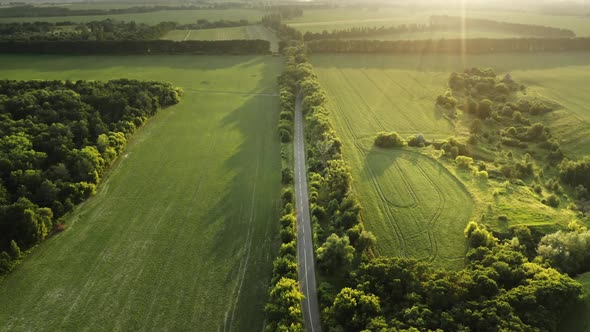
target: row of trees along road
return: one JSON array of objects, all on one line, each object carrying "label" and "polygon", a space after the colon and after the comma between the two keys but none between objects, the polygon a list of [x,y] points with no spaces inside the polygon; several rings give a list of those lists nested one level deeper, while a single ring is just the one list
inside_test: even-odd
[{"label": "row of trees along road", "polygon": [[[307,61],[305,46],[295,40],[298,34],[275,19],[273,24],[284,42],[284,52],[287,57],[287,68],[281,80],[286,80],[303,94],[308,154],[310,196],[317,259],[324,282],[320,283],[318,296],[322,310],[322,322],[325,330],[346,331],[424,331],[433,330],[462,331],[553,331],[568,311],[580,302],[582,291],[581,285],[563,272],[574,271],[578,273],[587,270],[590,259],[583,253],[586,248],[575,244],[587,237],[587,230],[576,223],[573,231],[551,234],[541,239],[525,227],[514,228],[500,240],[485,226],[472,222],[466,226],[465,236],[468,249],[465,268],[457,271],[441,270],[426,262],[403,258],[374,258],[370,255],[358,255],[375,241],[369,233],[365,232],[366,241],[361,241],[362,228],[359,206],[351,191],[351,176],[341,154],[341,143],[332,129],[325,104],[326,97],[311,66]],[[563,164],[562,176],[570,181],[583,182],[585,165]],[[307,44],[311,50],[331,50],[331,43],[346,45],[347,41],[315,41]],[[388,133],[382,133],[384,145],[396,145],[400,140]],[[453,104],[452,96],[444,96],[438,101],[442,105]],[[542,44],[547,41],[559,44],[562,40],[535,41],[541,48],[552,47]],[[335,271],[340,276],[337,282],[326,282]],[[288,131],[289,125],[282,125],[278,131]],[[571,259],[562,249],[576,254]],[[289,139],[288,133],[284,133],[285,140]],[[504,93],[501,86],[496,91]],[[573,40],[576,44],[585,40]],[[498,86],[494,79],[494,89]]]},{"label": "row of trees along road", "polygon": [[141,125],[161,108],[179,103],[181,91],[167,83],[155,82],[144,82],[123,79],[105,82],[69,81],[0,81],[0,274],[8,272],[20,256],[21,249],[26,250],[40,242],[53,231],[58,231],[63,227],[61,217],[94,193],[102,175],[124,149],[128,140]]}]

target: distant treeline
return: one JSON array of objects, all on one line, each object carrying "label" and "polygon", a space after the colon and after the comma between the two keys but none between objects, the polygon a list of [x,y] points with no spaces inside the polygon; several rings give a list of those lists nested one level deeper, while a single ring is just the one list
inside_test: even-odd
[{"label": "distant treeline", "polygon": [[125,8],[105,9],[73,9],[62,7],[55,7],[49,6],[41,7],[30,5],[26,5],[0,8],[0,17],[48,17],[71,16],[111,15],[117,14],[145,13],[158,11],[179,10],[217,9],[223,9],[239,7],[243,7],[245,4],[233,3],[218,3],[214,4],[208,3],[209,4],[185,6],[166,6],[162,5],[148,6],[137,6]]},{"label": "distant treeline", "polygon": [[182,30],[188,30],[211,29],[218,28],[237,27],[246,26],[251,24],[249,21],[244,19],[235,21],[229,20],[210,21],[206,19],[198,19],[196,23],[182,24],[176,24],[175,28]]},{"label": "distant treeline", "polygon": [[402,25],[387,27],[382,26],[380,27],[355,27],[347,29],[339,30],[316,32],[306,32],[303,37],[307,41],[315,40],[332,39],[359,38],[365,37],[407,33],[418,32],[429,32],[433,30],[429,25],[414,24]]},{"label": "distant treeline", "polygon": [[528,38],[494,39],[482,38],[478,39],[471,39],[411,40],[382,41],[374,40],[317,40],[311,41],[306,44],[310,51],[317,53],[446,53],[450,54],[473,53],[522,52],[576,51],[583,50],[590,50],[590,38]]},{"label": "distant treeline", "polygon": [[514,23],[502,22],[484,19],[468,18],[453,16],[440,15],[438,16],[431,16],[430,20],[430,24],[433,29],[461,29],[464,23],[465,30],[476,29],[488,29],[516,33],[529,36],[550,37],[561,37],[568,38],[576,36],[574,32],[570,30],[539,25],[535,25]]},{"label": "distant treeline", "polygon": [[150,25],[133,22],[116,21],[109,19],[101,21],[94,21],[85,23],[61,22],[52,23],[48,22],[18,23],[0,23],[0,40],[7,41],[85,41],[118,40],[150,40],[159,39],[167,33],[177,27],[177,24],[173,22],[162,22],[156,25]]},{"label": "distant treeline", "polygon": [[466,18],[464,21],[460,16],[430,16],[430,24],[407,24],[389,27],[354,27],[348,29],[318,32],[306,32],[303,38],[307,41],[315,40],[356,38],[420,32],[449,31],[460,31],[464,27],[467,31],[475,29],[486,29],[494,31],[498,31],[514,33],[527,36],[559,38],[568,38],[575,37],[575,33],[570,30],[545,26],[524,24],[509,23],[483,19]]},{"label": "distant treeline", "polygon": [[270,42],[263,40],[251,40],[189,41],[147,40],[114,40],[112,41],[30,41],[24,42],[0,41],[0,53],[7,54],[44,54],[101,55],[176,54],[269,54]]}]

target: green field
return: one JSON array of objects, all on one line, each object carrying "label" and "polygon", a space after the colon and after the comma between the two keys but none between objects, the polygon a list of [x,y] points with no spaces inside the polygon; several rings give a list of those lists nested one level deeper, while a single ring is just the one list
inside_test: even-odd
[{"label": "green field", "polygon": [[188,30],[174,30],[168,33],[163,39],[180,41],[187,40],[229,40],[256,39],[267,40],[271,42],[271,50],[276,52],[278,49],[278,38],[271,30],[261,25],[251,25],[251,26],[210,29]]},{"label": "green field", "polygon": [[[402,8],[387,8],[371,9],[347,8],[327,9],[305,10],[303,16],[290,20],[288,24],[302,31],[322,32],[323,30],[344,29],[355,27],[394,26],[405,24],[427,24],[430,16],[435,15],[465,16],[475,18],[482,18],[513,23],[532,24],[538,24],[562,28],[570,29],[580,36],[590,36],[590,17],[546,15],[526,12],[509,12],[494,10],[486,10],[468,9],[464,11],[458,7],[453,9],[430,9],[418,8],[414,9]],[[471,33],[479,37],[499,37],[496,32],[480,31]],[[413,38],[409,36],[405,39]]]},{"label": "green field", "polygon": [[103,80],[122,78],[169,81],[185,90],[181,104],[160,112],[138,132],[95,196],[81,206],[68,218],[66,231],[43,242],[0,284],[0,330],[20,331],[59,330],[90,330],[255,331],[261,329],[264,319],[263,309],[277,243],[280,184],[280,150],[275,130],[277,119],[276,77],[282,67],[281,60],[270,57],[207,56],[84,57],[31,56],[1,56],[0,72],[1,79],[70,79]]},{"label": "green field", "polygon": [[38,21],[45,22],[61,22],[65,21],[78,22],[100,21],[108,18],[116,20],[129,21],[134,21],[138,23],[155,24],[165,21],[171,21],[183,24],[194,23],[199,19],[206,19],[210,21],[227,20],[236,20],[245,19],[251,22],[258,22],[264,14],[262,10],[232,8],[234,9],[214,9],[192,10],[171,10],[143,13],[107,15],[71,16],[49,17],[0,18],[0,23],[17,22],[34,22]]},{"label": "green field", "polygon": [[[355,190],[364,208],[362,214],[364,224],[378,236],[378,254],[404,254],[420,258],[437,260],[443,263],[457,261],[463,256],[464,245],[462,230],[468,221],[483,212],[487,213],[487,221],[498,228],[506,227],[497,222],[497,215],[507,215],[513,224],[549,227],[556,224],[566,225],[574,214],[565,208],[554,210],[542,204],[527,191],[519,187],[499,188],[512,194],[492,198],[492,192],[498,188],[496,184],[480,184],[469,172],[460,172],[448,163],[439,163],[429,157],[436,156],[436,151],[424,149],[421,154],[415,149],[387,151],[372,147],[372,140],[378,131],[395,131],[405,136],[422,132],[427,139],[441,140],[454,135],[467,136],[467,128],[457,127],[433,108],[436,97],[444,92],[449,74],[467,67],[494,67],[498,73],[510,72],[515,79],[529,85],[529,92],[563,104],[563,108],[539,120],[554,124],[552,129],[558,137],[563,138],[561,144],[567,155],[575,156],[588,153],[590,126],[590,94],[588,90],[590,63],[590,53],[569,53],[565,54],[506,54],[463,57],[458,56],[314,55],[312,60],[321,83],[327,90],[332,119],[344,145],[345,159],[351,164]],[[497,208],[493,211],[487,211],[487,205],[493,203]],[[577,121],[576,130],[572,132],[570,125]],[[558,82],[550,82],[552,76]],[[563,135],[569,129],[569,136]]]}]

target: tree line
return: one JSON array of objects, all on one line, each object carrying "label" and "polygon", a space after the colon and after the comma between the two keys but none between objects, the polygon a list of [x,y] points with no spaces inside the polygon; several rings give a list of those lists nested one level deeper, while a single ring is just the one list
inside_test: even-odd
[{"label": "tree line", "polygon": [[64,22],[51,23],[47,22],[21,23],[0,23],[0,40],[5,41],[92,41],[115,40],[158,40],[170,31],[175,29],[177,24],[173,22],[162,22],[155,25],[139,24],[133,21],[126,22],[107,19],[102,21],[94,21],[82,23]]},{"label": "tree line", "polygon": [[269,299],[265,309],[267,319],[265,329],[269,331],[304,331],[301,303],[304,296],[300,289],[298,278],[297,243],[297,228],[295,210],[295,203],[293,162],[293,146],[292,142],[294,126],[293,121],[294,117],[296,88],[291,82],[287,73],[282,73],[278,80],[280,95],[280,110],[278,128],[278,137],[281,143],[281,180],[283,188],[281,195],[282,212],[279,222],[281,227],[280,232],[281,247],[278,254],[273,263],[273,271],[269,293]]},{"label": "tree line", "polygon": [[403,24],[396,26],[387,27],[383,26],[377,27],[354,27],[346,29],[317,32],[306,32],[303,36],[306,41],[329,39],[339,39],[362,38],[395,34],[399,34],[423,32],[448,31],[457,31],[482,29],[520,34],[529,36],[553,38],[572,38],[576,36],[574,32],[570,30],[545,26],[524,24],[509,23],[483,19],[469,18],[441,15],[430,16],[429,24]]},{"label": "tree line", "polygon": [[499,39],[476,38],[474,39],[451,39],[429,40],[397,40],[391,41],[369,40],[341,40],[337,39],[313,40],[305,43],[309,50],[315,53],[383,53],[394,54],[417,53],[437,53],[460,54],[467,53],[471,54],[484,53],[519,52],[553,52],[590,50],[590,38],[521,38]]},{"label": "tree line", "polygon": [[73,9],[65,7],[53,6],[45,6],[23,5],[0,8],[0,17],[49,17],[72,16],[86,16],[109,15],[125,14],[146,13],[159,11],[182,10],[217,9],[223,9],[243,7],[246,5],[239,3],[225,2],[223,3],[210,3],[199,5],[168,6],[164,5],[142,6],[135,6],[124,8],[98,9]]},{"label": "tree line", "polygon": [[434,30],[442,30],[449,29],[461,31],[463,29],[467,30],[478,29],[482,29],[514,33],[522,35],[542,37],[563,38],[571,38],[576,37],[575,33],[571,30],[540,25],[526,24],[503,22],[485,19],[464,17],[443,15],[435,15],[430,17],[430,27]]},{"label": "tree line", "polygon": [[59,231],[63,225],[62,217],[76,205],[95,193],[96,187],[104,173],[122,151],[133,134],[145,121],[163,107],[173,105],[179,102],[181,91],[166,83],[152,81],[146,82],[122,79],[107,82],[87,81],[0,81],[0,274],[8,272],[20,256],[21,250],[27,250],[43,240],[53,231]]},{"label": "tree line", "polygon": [[243,19],[239,20],[226,20],[210,21],[206,19],[198,19],[195,23],[183,24],[179,24],[175,23],[175,29],[184,30],[189,30],[210,29],[219,28],[236,27],[247,26],[251,24],[248,20]]},{"label": "tree line", "polygon": [[93,54],[102,55],[124,55],[137,54],[141,55],[160,54],[266,54],[270,52],[270,42],[265,40],[227,40],[209,41],[199,40],[181,41],[159,40],[129,40],[73,41],[0,41],[0,53],[7,54],[56,54],[89,55]]}]

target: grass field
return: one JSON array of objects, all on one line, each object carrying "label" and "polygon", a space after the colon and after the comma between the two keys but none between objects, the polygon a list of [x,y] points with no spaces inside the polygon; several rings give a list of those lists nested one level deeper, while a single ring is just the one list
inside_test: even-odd
[{"label": "grass field", "polygon": [[249,25],[251,26],[209,29],[191,30],[175,30],[168,33],[163,39],[175,40],[179,41],[186,40],[230,40],[253,39],[259,39],[271,41],[271,50],[276,52],[278,49],[278,38],[272,31],[261,25]]},{"label": "grass field", "polygon": [[280,59],[269,57],[193,57],[189,56],[99,57],[1,56],[0,77],[4,79],[77,79],[104,80],[124,77],[146,80],[164,80],[184,88],[185,96],[180,104],[160,112],[140,130],[95,196],[81,206],[69,217],[66,231],[44,242],[0,284],[0,330],[20,331],[51,330],[88,330],[255,331],[263,328],[263,310],[277,242],[280,183],[280,150],[275,130],[277,119],[276,77],[282,66]]},{"label": "grass field", "polygon": [[[431,15],[444,15],[461,16],[463,11],[458,7],[454,9],[428,9],[388,8],[370,9],[348,8],[306,10],[303,16],[290,20],[288,24],[302,31],[320,32],[324,30],[342,29],[367,26],[395,26],[403,24],[427,24]],[[474,10],[467,9],[464,14],[469,17],[487,19],[514,23],[535,24],[571,29],[579,36],[590,36],[590,17],[546,15],[526,12],[507,12],[495,10]],[[473,35],[483,37],[494,37],[498,33],[481,31]]]},{"label": "grass field", "polygon": [[100,21],[109,18],[116,20],[127,21],[134,21],[138,23],[155,24],[165,21],[171,21],[183,24],[194,23],[199,19],[206,19],[210,21],[227,20],[236,20],[245,19],[253,23],[259,21],[264,14],[263,11],[251,9],[241,9],[235,8],[233,9],[214,9],[192,10],[171,10],[143,13],[107,15],[77,16],[43,17],[9,18],[0,18],[0,23],[17,22],[34,22],[38,21],[47,22],[61,22],[65,21],[78,22]]},{"label": "grass field", "polygon": [[[434,100],[446,90],[446,83],[451,72],[474,66],[495,68],[498,73],[510,72],[515,79],[529,85],[529,92],[561,103],[565,107],[540,120],[553,123],[553,130],[558,137],[569,129],[571,135],[562,141],[562,147],[568,155],[577,156],[588,152],[590,127],[590,79],[586,74],[590,68],[590,53],[570,53],[565,54],[505,54],[462,57],[458,56],[314,55],[312,60],[321,82],[327,91],[334,124],[344,144],[345,159],[351,164],[355,189],[364,208],[362,214],[366,227],[377,235],[379,254],[403,254],[447,264],[459,260],[464,251],[462,230],[468,220],[486,212],[488,222],[499,229],[508,226],[498,221],[497,216],[506,215],[512,224],[522,224],[550,228],[557,224],[564,225],[572,219],[573,213],[565,208],[554,210],[533,199],[530,192],[519,187],[499,188],[495,185],[478,183],[469,172],[463,173],[448,164],[442,164],[430,158],[437,153],[429,149],[422,150],[423,156],[412,149],[389,151],[373,148],[372,141],[378,131],[395,131],[405,136],[421,132],[428,139],[444,139],[453,135],[467,135],[463,128],[457,128],[434,109]],[[511,194],[492,197],[492,192],[498,188]],[[493,211],[486,210],[489,204],[496,206]],[[575,132],[570,126],[577,121]]]}]

